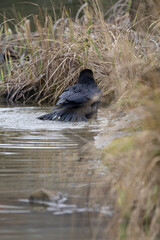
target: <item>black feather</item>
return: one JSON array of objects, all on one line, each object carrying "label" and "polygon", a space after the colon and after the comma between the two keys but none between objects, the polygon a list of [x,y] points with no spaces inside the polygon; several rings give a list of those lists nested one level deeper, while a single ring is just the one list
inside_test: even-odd
[{"label": "black feather", "polygon": [[54,109],[53,113],[46,114],[39,117],[38,118],[38,119],[43,120],[64,121],[69,122],[67,121],[75,122],[86,121],[89,119],[94,119],[97,117],[97,113],[100,100],[102,95],[101,91],[97,86],[94,80],[93,76],[93,72],[89,69],[86,69],[82,71],[81,72],[78,79],[78,83],[74,85],[67,88],[66,89],[60,96],[58,101],[56,105],[59,105]]}]

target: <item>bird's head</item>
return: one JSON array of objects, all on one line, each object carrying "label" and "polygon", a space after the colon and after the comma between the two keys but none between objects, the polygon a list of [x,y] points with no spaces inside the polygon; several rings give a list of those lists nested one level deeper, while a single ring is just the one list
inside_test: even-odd
[{"label": "bird's head", "polygon": [[84,81],[87,82],[85,81],[91,82],[89,81],[94,81],[93,74],[92,70],[88,69],[85,69],[81,71],[78,79],[78,83],[84,83]]}]

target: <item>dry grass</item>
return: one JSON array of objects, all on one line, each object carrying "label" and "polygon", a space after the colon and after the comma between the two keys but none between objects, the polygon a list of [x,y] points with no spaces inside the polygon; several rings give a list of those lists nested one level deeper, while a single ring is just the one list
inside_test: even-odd
[{"label": "dry grass", "polygon": [[[130,240],[138,239],[139,240],[158,240],[160,237],[160,164],[160,123],[159,119],[160,115],[160,88],[155,88],[151,87],[146,90],[141,92],[141,97],[145,98],[145,103],[139,114],[143,114],[145,117],[143,122],[144,130],[140,133],[127,137],[113,141],[104,151],[104,162],[109,168],[110,172],[109,176],[110,186],[110,196],[113,201],[112,203],[115,210],[115,213],[108,227],[108,233],[109,239]],[[149,86],[153,86],[153,82],[151,80],[156,79],[151,77]]]},{"label": "dry grass", "polygon": [[123,98],[125,99],[129,90],[135,88],[141,74],[152,60],[158,60],[158,56],[160,50],[157,39],[153,41],[154,36],[148,35],[141,37],[124,24],[124,18],[121,24],[120,19],[113,24],[106,22],[102,13],[96,1],[92,1],[92,5],[84,4],[81,8],[74,20],[70,18],[66,10],[63,10],[61,19],[57,19],[53,9],[54,21],[46,12],[43,18],[41,11],[39,16],[33,16],[36,32],[32,34],[29,18],[24,18],[20,20],[15,20],[18,22],[14,26],[16,34],[14,34],[8,27],[6,18],[0,30],[2,42],[0,47],[4,53],[6,60],[1,67],[1,71],[0,75],[1,81],[1,95],[5,96],[9,102],[32,102],[40,104],[44,102],[52,103],[56,101],[58,96],[67,86],[76,82],[80,70],[84,68],[91,68],[94,72],[95,78],[103,92],[103,103],[108,104],[113,100],[118,98],[121,104]]}]

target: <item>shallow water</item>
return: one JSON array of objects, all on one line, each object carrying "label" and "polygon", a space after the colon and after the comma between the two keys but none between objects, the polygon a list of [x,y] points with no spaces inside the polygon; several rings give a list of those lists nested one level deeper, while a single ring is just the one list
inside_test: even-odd
[{"label": "shallow water", "polygon": [[[81,5],[81,2],[78,0],[64,0],[60,1],[54,0],[34,0],[30,1],[16,0],[7,0],[3,1],[1,0],[0,3],[0,13],[2,13],[3,15],[4,11],[6,15],[11,18],[15,17],[14,10],[13,12],[13,7],[15,7],[18,13],[20,13],[21,16],[25,15],[24,14],[28,16],[28,15],[35,14],[39,13],[38,5],[42,9],[47,9],[48,12],[52,17],[53,13],[53,7],[54,5],[55,9],[57,12],[58,13],[62,11],[62,3],[67,9],[67,10],[71,12],[74,17]],[[103,9],[104,11],[111,7],[117,0],[101,0],[97,1],[103,6]],[[84,2],[83,0],[82,3]]]},{"label": "shallow water", "polygon": [[[85,1],[75,0],[63,0],[59,1],[55,0],[33,0],[29,1],[19,0],[1,0],[0,3],[0,22],[1,24],[4,20],[3,16],[5,13],[5,15],[7,19],[11,19],[11,23],[9,23],[9,27],[12,29],[16,21],[17,23],[17,17],[21,19],[25,16],[29,16],[28,17],[31,21],[32,30],[34,30],[32,16],[33,14],[37,14],[40,15],[40,8],[42,12],[47,10],[47,13],[52,17],[54,16],[53,9],[53,5],[55,10],[58,17],[62,17],[62,13],[63,7],[64,5],[69,14],[73,17],[75,17],[80,7],[83,3]],[[104,12],[105,13],[108,9],[112,7],[113,5],[117,0],[98,0],[99,4],[100,4],[101,8]],[[8,25],[8,20],[7,23]]]},{"label": "shallow water", "polygon": [[[95,148],[94,142],[101,129],[103,124],[107,126],[107,120],[100,112],[98,120],[88,123],[59,123],[47,121],[42,121],[35,118],[46,112],[46,108],[42,109],[38,107],[11,107],[1,106],[0,109],[0,239],[6,240],[13,239],[17,240],[34,239],[87,239],[94,239],[95,231],[95,227],[98,223],[98,217],[100,213],[105,217],[111,216],[111,212],[108,206],[88,206],[88,194],[91,186],[97,186],[102,183],[102,178],[106,173],[99,160],[99,156],[92,153]],[[55,203],[46,203],[45,206],[37,205],[30,205],[28,199],[32,191],[42,188],[61,193],[66,201]],[[96,178],[90,178],[95,171],[98,171]],[[96,227],[96,236],[104,226],[102,224],[98,232]],[[95,239],[102,239],[99,237]],[[48,108],[48,111],[52,110]]]}]

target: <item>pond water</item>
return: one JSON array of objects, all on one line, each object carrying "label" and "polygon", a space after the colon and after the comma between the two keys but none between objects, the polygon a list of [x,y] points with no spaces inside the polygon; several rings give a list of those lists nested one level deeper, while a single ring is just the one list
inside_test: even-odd
[{"label": "pond water", "polygon": [[[60,18],[63,7],[64,5],[70,14],[73,18],[76,14],[78,10],[84,1],[76,0],[63,0],[59,1],[55,0],[30,0],[26,1],[22,0],[1,0],[0,3],[0,25],[4,20],[2,16],[5,12],[6,17],[13,20],[13,19],[17,18],[16,15],[20,17],[20,19],[24,16],[30,16],[33,14],[39,14],[39,6],[42,10],[46,9],[49,15],[53,16],[53,5],[57,14]],[[104,13],[118,0],[98,0],[99,4],[100,4],[101,8],[104,12]],[[11,23],[10,25],[11,29],[13,27]],[[15,12],[14,8],[15,9],[17,10]]]},{"label": "pond water", "polygon": [[[0,12],[4,13],[3,12],[5,11],[6,13],[12,9],[13,9],[13,6],[15,6],[18,12],[28,15],[29,14],[37,13],[38,9],[37,6],[39,6],[42,8],[47,9],[50,11],[52,11],[53,4],[57,11],[63,6],[65,6],[71,11],[74,16],[75,14],[79,8],[85,1],[75,0],[63,0],[59,1],[55,0],[30,0],[26,1],[20,0],[1,0],[0,3]],[[111,7],[117,0],[98,0],[98,2],[103,8],[103,10],[105,10]]]},{"label": "pond water", "polygon": [[[13,239],[15,240],[40,239],[50,240],[75,239],[77,240],[102,239],[100,234],[105,227],[107,219],[112,213],[108,206],[93,205],[89,206],[89,193],[91,188],[97,187],[103,182],[103,178],[106,174],[106,170],[101,164],[99,160],[99,154],[95,152],[95,139],[103,127],[107,126],[107,120],[100,111],[98,120],[90,123],[59,123],[48,121],[42,121],[35,118],[46,112],[46,108],[34,107],[19,107],[1,106],[0,109],[0,235],[0,239],[7,240]],[[31,205],[28,200],[31,193],[36,190],[41,188],[56,192],[61,192],[64,201],[56,203],[49,202],[45,206],[37,205]],[[99,215],[103,216],[103,224],[100,224]],[[49,112],[52,109],[47,108]]]}]

